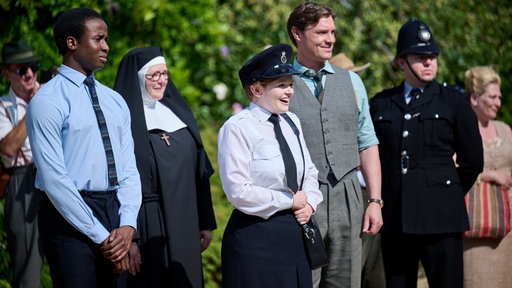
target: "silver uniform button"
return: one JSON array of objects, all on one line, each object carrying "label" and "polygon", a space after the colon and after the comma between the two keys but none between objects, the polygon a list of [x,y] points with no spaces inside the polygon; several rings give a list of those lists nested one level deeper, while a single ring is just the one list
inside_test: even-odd
[{"label": "silver uniform button", "polygon": [[405,120],[410,120],[412,118],[411,114],[408,113],[404,115]]},{"label": "silver uniform button", "polygon": [[447,180],[446,183],[446,185],[450,185],[451,184],[451,180]]},{"label": "silver uniform button", "polygon": [[402,135],[403,137],[404,138],[408,137],[409,133],[408,131],[403,131]]}]

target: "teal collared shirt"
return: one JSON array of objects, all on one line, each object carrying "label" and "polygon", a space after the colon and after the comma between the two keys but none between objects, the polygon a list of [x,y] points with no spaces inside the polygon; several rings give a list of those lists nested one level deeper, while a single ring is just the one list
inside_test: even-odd
[{"label": "teal collared shirt", "polygon": [[[365,87],[360,77],[355,73],[348,70],[354,90],[357,96],[357,102],[359,114],[358,123],[358,141],[359,151],[365,150],[367,148],[379,144],[377,137],[375,133],[373,123],[369,111],[369,103]],[[304,72],[311,69],[304,66],[297,61],[296,57],[292,65],[294,69],[303,73],[299,75],[303,80],[314,95],[316,84],[311,78],[304,75]],[[324,66],[321,70],[333,75],[335,72],[330,63],[326,61]],[[325,86],[326,77],[325,74],[322,78],[322,84]]]}]

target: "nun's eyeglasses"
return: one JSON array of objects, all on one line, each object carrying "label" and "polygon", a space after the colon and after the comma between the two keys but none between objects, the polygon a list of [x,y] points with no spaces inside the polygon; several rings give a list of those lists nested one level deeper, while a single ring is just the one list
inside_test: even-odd
[{"label": "nun's eyeglasses", "polygon": [[29,68],[31,69],[34,74],[38,71],[39,67],[39,64],[37,63],[30,63],[32,64],[27,64],[17,68],[17,69],[10,70],[14,72],[15,72],[21,77],[25,76]]},{"label": "nun's eyeglasses", "polygon": [[163,77],[164,80],[168,80],[169,76],[169,72],[167,71],[163,71],[165,72],[156,72],[153,74],[147,74],[145,75],[146,79],[156,82],[157,81],[161,78],[159,77]]}]

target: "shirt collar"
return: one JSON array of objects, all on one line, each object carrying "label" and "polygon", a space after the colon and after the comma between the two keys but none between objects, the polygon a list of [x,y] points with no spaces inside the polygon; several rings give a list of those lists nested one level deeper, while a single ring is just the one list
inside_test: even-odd
[{"label": "shirt collar", "polygon": [[[413,88],[410,84],[404,81],[404,95],[406,98],[410,96],[409,95],[411,91]],[[425,88],[425,86],[419,86],[421,87],[415,87],[418,88],[421,90],[422,94]]]},{"label": "shirt collar", "polygon": [[8,107],[21,104],[22,105],[26,107],[27,105],[27,104],[24,99],[23,99],[16,94],[16,93],[12,88],[10,85],[8,97],[6,98],[4,98],[4,104],[7,108]]},{"label": "shirt collar", "polygon": [[[63,64],[62,63],[60,70],[60,74],[69,80],[73,83],[78,87],[84,84],[83,82],[87,77],[83,74]],[[94,74],[92,74],[91,78],[95,79]]]},{"label": "shirt collar", "polygon": [[253,115],[261,122],[265,122],[268,120],[272,113],[253,102],[251,102],[248,108],[252,115]]},{"label": "shirt collar", "polygon": [[[310,68],[306,67],[300,63],[299,62],[297,59],[297,57],[295,57],[293,64],[293,68],[298,71],[303,73],[299,75],[302,77],[309,78],[303,75],[305,71],[310,70]],[[335,73],[334,70],[329,62],[330,61],[325,61],[324,67],[319,70],[321,71],[325,71],[328,73],[333,74]]]}]

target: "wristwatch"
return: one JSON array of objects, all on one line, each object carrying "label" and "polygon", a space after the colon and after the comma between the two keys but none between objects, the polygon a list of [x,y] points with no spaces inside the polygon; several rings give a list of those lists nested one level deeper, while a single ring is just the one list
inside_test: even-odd
[{"label": "wristwatch", "polygon": [[373,202],[379,204],[382,209],[384,205],[384,201],[381,199],[370,199],[369,198],[368,203],[372,203]]}]

